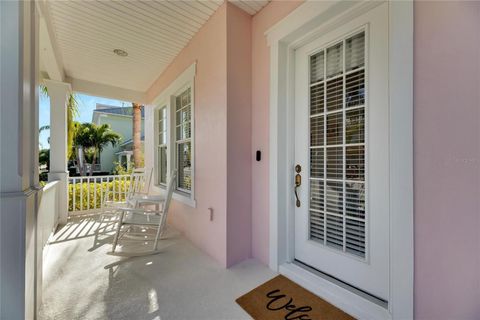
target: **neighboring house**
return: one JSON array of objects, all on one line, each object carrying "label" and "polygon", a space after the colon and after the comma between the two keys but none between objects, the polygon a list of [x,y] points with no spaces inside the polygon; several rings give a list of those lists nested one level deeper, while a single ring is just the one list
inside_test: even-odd
[{"label": "neighboring house", "polygon": [[[115,166],[115,162],[120,162],[127,168],[129,165],[131,157],[133,154],[132,149],[133,145],[132,134],[132,129],[133,107],[119,107],[97,103],[96,108],[93,112],[92,123],[99,125],[106,124],[110,125],[111,129],[116,132],[121,136],[121,142],[113,148],[110,144],[104,148],[99,157],[100,171],[105,172],[112,172]],[[144,130],[144,111],[142,108],[142,134],[141,138],[142,142],[142,151],[143,153]]]},{"label": "neighboring house", "polygon": [[[130,168],[130,167],[133,163],[133,139],[131,138],[127,140],[120,143],[119,147],[119,151],[115,152],[115,156],[119,159],[113,161],[116,161],[122,165],[126,168]],[[144,143],[145,137],[143,134],[143,116],[142,118],[142,126],[141,145],[141,149],[143,155],[144,153]]]}]

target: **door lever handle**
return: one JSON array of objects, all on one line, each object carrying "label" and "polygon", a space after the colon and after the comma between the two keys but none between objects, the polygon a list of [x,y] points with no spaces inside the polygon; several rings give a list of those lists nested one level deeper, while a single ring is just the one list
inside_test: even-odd
[{"label": "door lever handle", "polygon": [[296,207],[300,207],[301,205],[301,203],[298,196],[297,189],[299,186],[296,185],[294,191],[296,199]]},{"label": "door lever handle", "polygon": [[296,207],[300,207],[301,206],[301,202],[300,202],[297,190],[301,185],[301,177],[300,173],[301,171],[301,167],[300,165],[296,165],[295,168],[296,173],[295,178],[295,186],[294,191],[296,199]]}]

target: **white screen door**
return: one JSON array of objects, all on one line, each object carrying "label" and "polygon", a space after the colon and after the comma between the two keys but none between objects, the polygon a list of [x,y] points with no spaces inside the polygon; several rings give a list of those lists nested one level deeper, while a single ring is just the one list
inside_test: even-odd
[{"label": "white screen door", "polygon": [[388,300],[389,284],[389,141],[388,108],[388,4],[382,4],[323,35],[295,51],[295,163],[301,166],[302,183],[297,191],[301,206],[295,208],[295,259],[379,298]]}]

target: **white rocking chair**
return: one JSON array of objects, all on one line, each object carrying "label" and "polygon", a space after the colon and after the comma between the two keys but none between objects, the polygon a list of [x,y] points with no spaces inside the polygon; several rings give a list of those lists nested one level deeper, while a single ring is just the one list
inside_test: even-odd
[{"label": "white rocking chair", "polygon": [[113,208],[126,207],[135,207],[137,198],[148,194],[151,182],[152,170],[150,169],[135,169],[130,176],[130,182],[128,190],[124,201],[115,201],[113,190],[106,190],[104,198],[102,204],[102,212],[109,211]]},{"label": "white rocking chair", "polygon": [[102,200],[99,218],[99,224],[96,232],[97,236],[101,231],[105,231],[110,227],[112,227],[118,220],[118,208],[124,208],[128,207],[135,208],[137,204],[136,199],[148,194],[151,180],[152,170],[136,169],[132,171],[132,172],[129,178],[130,183],[124,201],[115,201],[115,192],[111,189],[107,189]]},{"label": "white rocking chair", "polygon": [[[161,210],[147,210],[143,208],[133,208],[129,207],[123,208],[118,208],[119,218],[117,230],[113,242],[112,252],[110,254],[115,255],[133,257],[154,254],[158,253],[158,243],[165,231],[167,222],[167,217],[176,179],[176,170],[174,170],[169,180],[166,192],[165,201]],[[127,252],[115,253],[116,248],[119,240],[136,226],[147,228],[156,228],[156,234],[153,243],[152,250],[141,252]],[[145,233],[139,233],[140,237],[137,241],[145,243]],[[121,230],[123,226],[125,230]]]}]

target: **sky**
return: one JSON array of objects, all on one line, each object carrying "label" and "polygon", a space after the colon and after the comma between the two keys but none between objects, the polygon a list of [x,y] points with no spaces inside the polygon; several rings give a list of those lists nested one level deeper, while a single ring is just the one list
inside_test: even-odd
[{"label": "sky", "polygon": [[[92,120],[93,111],[96,107],[96,103],[106,104],[114,106],[131,106],[131,103],[122,101],[98,97],[81,94],[76,94],[76,98],[78,103],[78,108],[79,114],[75,117],[75,121],[82,123],[87,122],[91,122]],[[50,124],[50,100],[48,96],[40,95],[39,116],[39,127]],[[49,148],[48,139],[50,135],[49,130],[45,130],[40,133],[39,140],[40,144],[40,148]]]}]

